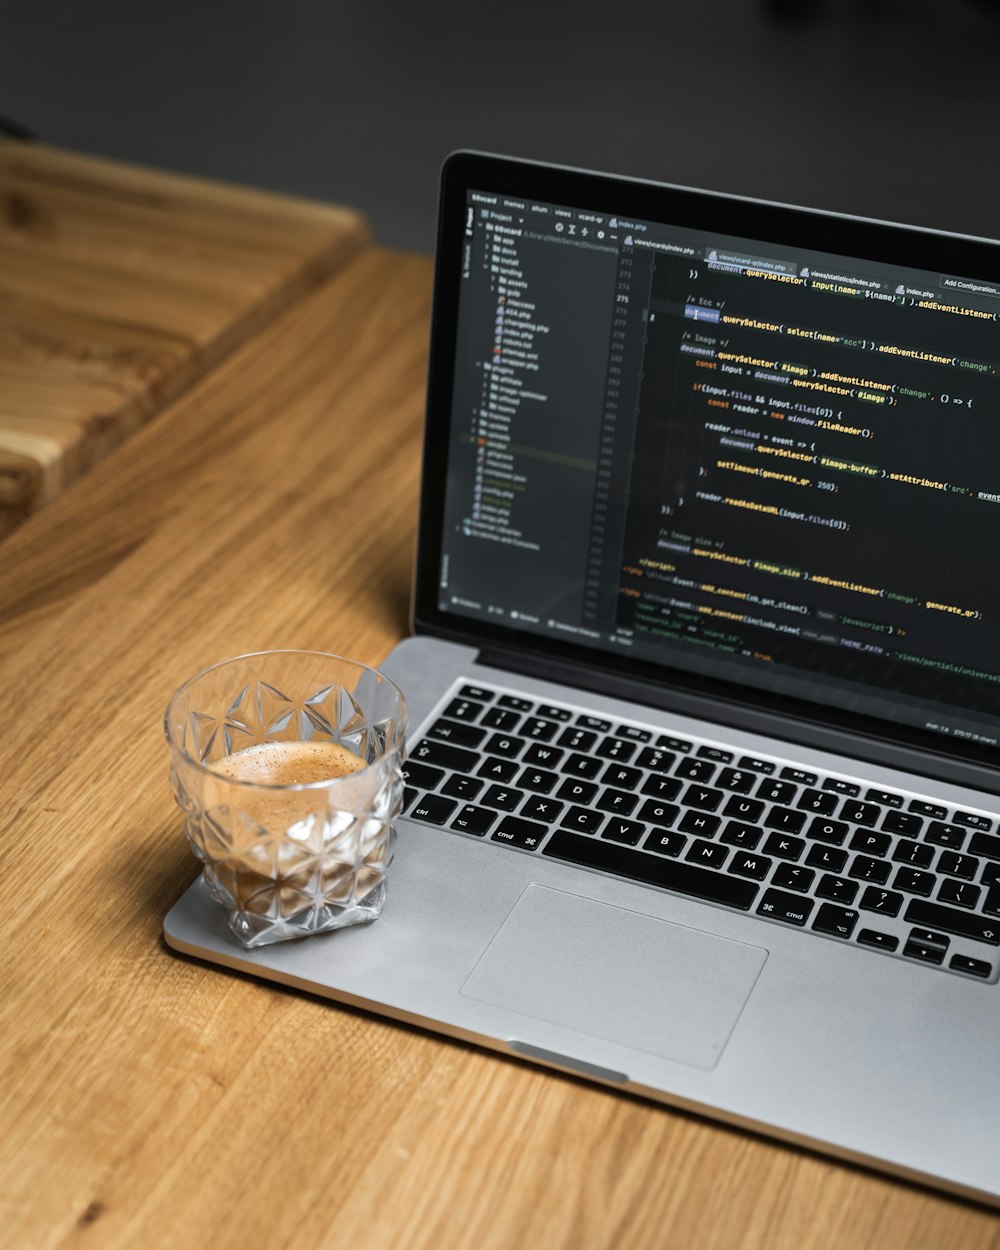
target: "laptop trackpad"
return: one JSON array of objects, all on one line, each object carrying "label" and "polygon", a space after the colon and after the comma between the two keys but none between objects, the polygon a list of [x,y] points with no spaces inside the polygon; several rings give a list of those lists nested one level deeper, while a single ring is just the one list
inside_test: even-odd
[{"label": "laptop trackpad", "polygon": [[523,893],[461,989],[465,996],[565,1028],[704,1069],[715,1066],[768,956],[766,950],[532,883]]}]

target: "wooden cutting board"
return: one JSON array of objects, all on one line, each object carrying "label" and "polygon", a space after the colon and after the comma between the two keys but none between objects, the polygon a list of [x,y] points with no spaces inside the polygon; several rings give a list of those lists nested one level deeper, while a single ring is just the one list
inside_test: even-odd
[{"label": "wooden cutting board", "polygon": [[49,500],[222,359],[326,277],[367,242],[367,223],[356,211],[73,154],[41,146],[0,140],[0,538]]}]

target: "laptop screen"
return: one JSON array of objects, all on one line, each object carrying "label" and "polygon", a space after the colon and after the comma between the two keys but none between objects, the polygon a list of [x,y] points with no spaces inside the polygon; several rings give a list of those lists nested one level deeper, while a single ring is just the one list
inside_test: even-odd
[{"label": "laptop screen", "polygon": [[430,515],[434,617],[466,620],[472,631],[652,677],[680,672],[889,722],[991,753],[1000,743],[1000,268],[989,245],[753,203],[466,156],[458,158],[442,216],[429,437],[439,490]]}]

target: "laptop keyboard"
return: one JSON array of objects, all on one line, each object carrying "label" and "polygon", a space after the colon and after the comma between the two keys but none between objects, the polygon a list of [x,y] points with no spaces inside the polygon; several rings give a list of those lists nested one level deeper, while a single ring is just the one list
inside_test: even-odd
[{"label": "laptop keyboard", "polygon": [[993,981],[1000,961],[1000,841],[994,816],[950,807],[907,791],[877,789],[846,776],[810,772],[773,757],[750,756],[706,740],[668,735],[648,726],[590,715],[574,706],[536,701],[496,688],[464,683],[409,752],[403,812],[411,819],[447,828],[459,834],[606,873],[751,914],[776,923],[975,978]]}]

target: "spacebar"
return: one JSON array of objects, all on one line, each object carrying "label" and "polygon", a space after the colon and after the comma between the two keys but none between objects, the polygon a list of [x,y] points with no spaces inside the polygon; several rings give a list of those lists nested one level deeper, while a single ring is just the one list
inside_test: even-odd
[{"label": "spacebar", "polygon": [[542,854],[582,866],[600,870],[705,900],[749,911],[760,888],[749,880],[741,879],[686,863],[636,851],[611,843],[557,829],[543,848]]}]

